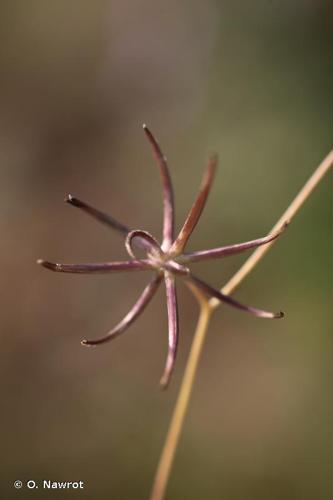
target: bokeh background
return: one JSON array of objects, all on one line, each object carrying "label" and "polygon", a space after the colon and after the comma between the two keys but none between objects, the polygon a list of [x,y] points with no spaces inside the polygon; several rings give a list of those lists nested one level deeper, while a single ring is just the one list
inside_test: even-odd
[{"label": "bokeh background", "polygon": [[[2,498],[49,498],[51,492],[13,489],[14,480],[85,481],[85,490],[69,493],[71,498],[147,500],[199,312],[193,298],[181,283],[179,289],[181,331],[178,360],[170,389],[163,393],[158,386],[167,350],[167,324],[164,294],[162,288],[142,317],[117,341],[93,350],[81,347],[80,340],[104,334],[128,311],[147,279],[146,274],[82,276],[52,274],[34,264],[39,257],[71,263],[125,258],[123,240],[62,201],[67,192],[78,196],[136,228],[143,228],[160,237],[162,211],[159,175],[140,125],[147,122],[161,142],[169,160],[175,188],[178,226],[182,221],[197,191],[206,155],[213,150],[220,155],[220,167],[207,208],[191,242],[192,250],[260,237],[265,234],[332,146],[333,32],[333,5],[330,0],[180,1],[32,0],[1,0],[0,89],[1,359],[1,480]],[[284,321],[266,322],[224,307],[217,312],[211,325],[168,491],[168,499],[289,500],[331,499],[333,495],[332,300],[332,175],[328,175],[279,241],[235,295],[246,303],[287,313]],[[198,274],[220,287],[246,258],[241,256],[195,266]],[[52,491],[52,497],[62,498],[65,493]]]}]

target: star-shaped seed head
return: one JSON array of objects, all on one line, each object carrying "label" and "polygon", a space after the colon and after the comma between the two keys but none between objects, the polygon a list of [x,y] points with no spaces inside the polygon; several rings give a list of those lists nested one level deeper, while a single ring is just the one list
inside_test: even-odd
[{"label": "star-shaped seed head", "polygon": [[[188,240],[198,222],[203,210],[212,185],[217,164],[217,157],[214,155],[209,158],[198,194],[178,235],[174,237],[174,200],[171,180],[166,158],[163,154],[155,138],[145,124],[143,128],[147,138],[151,145],[161,176],[163,195],[163,236],[161,244],[151,234],[143,230],[132,230],[127,226],[101,211],[70,195],[64,200],[68,203],[81,209],[94,218],[122,234],[125,239],[125,247],[131,259],[125,261],[81,264],[58,264],[43,260],[36,261],[46,268],[57,272],[74,273],[104,273],[120,271],[153,271],[154,275],[134,305],[124,318],[106,335],[98,339],[92,340],[83,340],[81,344],[89,346],[106,343],[122,333],[130,326],[143,311],[154,295],[161,282],[165,284],[168,319],[168,354],[161,382],[162,387],[167,387],[173,370],[177,351],[178,337],[178,312],[175,278],[182,278],[191,290],[196,290],[208,297],[214,297],[220,301],[261,318],[283,318],[283,312],[273,313],[242,304],[233,298],[214,288],[193,274],[188,267],[188,263],[232,255],[266,244],[278,237],[284,229],[286,225],[279,231],[268,236],[237,244],[189,253],[184,252]],[[137,249],[145,250],[145,258],[141,258],[135,253]]]}]

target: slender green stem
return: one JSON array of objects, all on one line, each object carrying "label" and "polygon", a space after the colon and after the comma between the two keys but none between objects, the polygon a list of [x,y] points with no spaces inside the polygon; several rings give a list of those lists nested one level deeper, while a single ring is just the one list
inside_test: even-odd
[{"label": "slender green stem", "polygon": [[[333,151],[331,151],[316,169],[288,207],[270,231],[270,234],[281,230],[286,222],[290,222],[325,175],[333,165]],[[226,294],[231,294],[258,263],[261,259],[276,241],[275,239],[267,244],[257,248],[221,290]],[[216,299],[212,299],[210,304],[214,307],[218,307],[219,303]]]},{"label": "slender green stem", "polygon": [[[214,298],[207,301],[194,287],[192,291],[196,294],[200,304],[200,314],[183,378],[165,442],[158,466],[151,495],[150,500],[164,500],[167,485],[186,414],[191,394],[200,357],[208,329],[210,318],[218,303]],[[272,229],[272,232],[279,230],[285,222],[292,219],[333,164],[333,150],[323,161],[318,167]],[[275,242],[275,240],[266,245],[255,250],[243,265],[222,289],[223,293],[228,294],[232,293],[236,288],[251,271]]]},{"label": "slender green stem", "polygon": [[207,301],[201,303],[200,314],[194,338],[180,389],[180,396],[177,400],[163,450],[160,459],[151,495],[151,500],[163,499],[168,480],[181,432],[188,405],[199,360],[209,321],[213,310]]}]

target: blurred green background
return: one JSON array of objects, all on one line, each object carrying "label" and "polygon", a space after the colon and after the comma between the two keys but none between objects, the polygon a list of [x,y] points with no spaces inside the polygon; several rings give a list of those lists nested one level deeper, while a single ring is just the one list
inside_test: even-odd
[{"label": "blurred green background", "polygon": [[[153,129],[168,156],[175,189],[178,227],[196,195],[207,153],[217,151],[221,163],[210,200],[189,248],[196,249],[253,239],[266,233],[333,144],[333,5],[330,0],[184,1],[82,1],[2,0],[0,16],[0,133],[1,294],[2,498],[48,498],[52,493],[13,489],[13,480],[85,481],[85,490],[68,492],[67,497],[147,500],[199,313],[194,299],[180,282],[180,350],[171,386],[165,394],[158,388],[167,350],[167,325],[164,294],[162,289],[141,318],[120,339],[93,351],[80,346],[80,339],[99,337],[117,323],[136,299],[148,277],[139,273],[96,276],[55,275],[35,265],[37,257],[66,262],[114,260],[126,257],[121,238],[62,201],[67,192],[78,196],[136,228],[142,228],[160,237],[162,215],[159,176],[140,126],[144,121]],[[237,292],[236,297],[260,308],[286,311],[286,320],[273,322],[257,319],[225,307],[218,310],[211,325],[168,491],[168,499],[288,500],[333,498],[332,297],[332,174],[325,179],[279,241]],[[246,258],[241,256],[196,266],[197,273],[215,286],[221,286]],[[66,494],[53,491],[52,497],[61,498]]]}]

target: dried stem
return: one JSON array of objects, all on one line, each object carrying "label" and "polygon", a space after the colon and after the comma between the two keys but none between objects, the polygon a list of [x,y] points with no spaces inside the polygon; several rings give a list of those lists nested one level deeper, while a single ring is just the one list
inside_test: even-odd
[{"label": "dried stem", "polygon": [[[321,180],[333,165],[333,151],[331,151],[317,168],[311,176],[286,210],[270,231],[270,234],[281,230],[285,223],[287,223],[293,218]],[[228,294],[232,293],[252,270],[274,243],[274,241],[270,241],[267,245],[257,248],[245,262],[241,267],[222,289],[223,293]],[[212,299],[211,304],[214,308],[219,305],[218,301]]]},{"label": "dried stem", "polygon": [[[194,289],[192,290],[197,294],[200,305],[200,314],[197,327],[192,344],[185,371],[165,442],[156,473],[150,500],[164,500],[169,477],[185,418],[194,382],[197,369],[207,332],[211,315],[219,303],[214,297],[208,301],[198,292]],[[333,150],[328,155],[318,167],[272,229],[272,233],[280,230],[284,224],[292,219],[333,164]],[[252,270],[274,243],[275,239],[266,245],[256,249],[243,265],[221,290],[225,294],[231,294],[236,288]]]},{"label": "dried stem", "polygon": [[195,376],[211,314],[213,311],[209,305],[208,301],[203,299],[201,305],[200,314],[195,334],[187,364],[183,378],[178,398],[176,403],[163,450],[157,470],[151,496],[151,500],[163,500],[170,473],[180,436],[193,386]]}]

